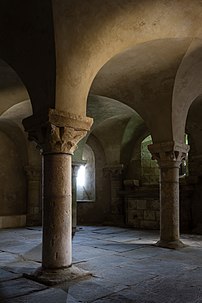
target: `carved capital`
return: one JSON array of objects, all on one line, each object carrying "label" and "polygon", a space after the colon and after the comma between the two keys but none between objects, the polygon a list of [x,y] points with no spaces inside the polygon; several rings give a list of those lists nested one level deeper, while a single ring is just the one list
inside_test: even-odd
[{"label": "carved capital", "polygon": [[77,147],[77,143],[85,136],[90,129],[93,122],[92,118],[85,117],[69,113],[65,113],[54,109],[49,109],[48,115],[43,117],[48,117],[44,120],[40,117],[32,116],[28,118],[23,120],[23,124],[25,128],[29,135],[29,139],[33,140],[37,143],[38,147],[44,154],[57,153],[62,153],[73,154],[73,153]]},{"label": "carved capital", "polygon": [[182,160],[186,159],[189,150],[189,146],[185,144],[179,144],[173,141],[169,141],[171,142],[164,142],[162,143],[149,145],[148,148],[151,154],[152,154],[152,158],[153,160],[157,160],[158,163],[160,168],[163,167],[180,167]]}]

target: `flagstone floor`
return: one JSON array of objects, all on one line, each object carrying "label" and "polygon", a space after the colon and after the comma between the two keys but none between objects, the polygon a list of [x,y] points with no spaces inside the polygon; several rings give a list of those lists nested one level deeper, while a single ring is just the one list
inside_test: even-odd
[{"label": "flagstone floor", "polygon": [[6,303],[74,303],[78,302],[111,303],[202,303],[202,235],[182,235],[182,240],[188,246],[180,250],[172,250],[155,247],[155,243],[159,236],[158,231],[143,231],[124,228],[104,226],[80,226],[73,240],[73,263],[78,267],[91,272],[92,276],[84,279],[51,287],[35,282],[24,277],[23,273],[31,273],[40,266],[41,258],[41,227],[0,230],[0,303]]}]

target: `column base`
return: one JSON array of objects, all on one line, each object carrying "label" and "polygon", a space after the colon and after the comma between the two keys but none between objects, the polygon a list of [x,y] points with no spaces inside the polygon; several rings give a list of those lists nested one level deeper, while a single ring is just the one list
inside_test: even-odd
[{"label": "column base", "polygon": [[180,249],[186,247],[186,246],[183,242],[179,240],[171,241],[159,240],[155,245],[159,247],[171,249]]},{"label": "column base", "polygon": [[73,265],[73,266],[67,268],[61,269],[45,269],[41,268],[41,267],[31,274],[24,274],[24,277],[46,285],[51,286],[64,283],[65,282],[70,282],[73,280],[86,278],[91,276],[93,275],[89,272],[79,268]]}]

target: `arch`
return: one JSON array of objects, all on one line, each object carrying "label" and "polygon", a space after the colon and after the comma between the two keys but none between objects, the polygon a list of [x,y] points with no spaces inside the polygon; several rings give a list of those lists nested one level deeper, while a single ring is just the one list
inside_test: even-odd
[{"label": "arch", "polygon": [[179,142],[183,142],[183,138],[185,130],[185,126],[189,109],[191,105],[202,93],[202,39],[194,39],[192,42],[183,59],[177,73],[173,92],[173,96],[172,109],[173,107],[172,115],[173,133],[173,137]]},{"label": "arch", "polygon": [[141,135],[145,133],[147,130],[147,128],[144,122],[140,116],[136,113],[134,113],[134,114],[130,119],[125,129],[122,139],[121,147],[120,162],[124,164],[124,165],[128,165],[130,161],[132,156],[132,152],[134,148],[134,146]]},{"label": "arch", "polygon": [[[200,37],[200,33],[198,29],[201,22],[199,17],[201,9],[200,1],[195,1],[191,3],[187,0],[183,1],[164,1],[156,0],[154,1],[144,0],[140,2],[128,0],[124,2],[120,0],[106,0],[103,5],[102,1],[90,1],[86,4],[80,0],[74,5],[69,2],[64,2],[59,6],[56,0],[53,3],[53,7],[55,27],[56,54],[59,70],[61,70],[58,75],[57,80],[58,89],[56,95],[56,107],[61,110],[67,110],[67,106],[74,112],[85,116],[86,108],[86,101],[92,81],[102,66],[114,56],[119,53],[129,48],[142,43],[153,40],[172,38]],[[67,94],[72,104],[65,103]],[[68,36],[70,39],[63,39]]]},{"label": "arch", "polygon": [[106,156],[106,160],[108,164],[115,164],[120,163],[121,149],[121,145],[123,134],[125,130],[127,124],[131,117],[130,115],[117,115],[119,116],[114,116],[105,120],[101,123],[93,130],[93,134],[100,142],[103,147]]},{"label": "arch", "polygon": [[16,104],[28,99],[29,99],[29,95],[27,90],[24,84],[15,70],[5,61],[0,58],[0,115]]},{"label": "arch", "polygon": [[81,160],[82,154],[83,149],[90,135],[95,129],[99,129],[102,127],[102,123],[108,119],[117,117],[118,115],[120,119],[121,114],[124,118],[132,116],[134,112],[135,111],[128,106],[116,100],[102,96],[94,95],[89,95],[88,99],[87,110],[87,115],[93,117],[94,122],[88,135],[83,139],[79,142],[78,147],[73,157],[74,161],[78,161]]},{"label": "arch", "polygon": [[[176,73],[183,57],[190,43],[190,39],[162,39],[147,42],[137,45],[117,55],[104,65],[95,78],[91,88],[91,92],[100,94],[120,101],[129,106],[139,114],[145,122],[153,137],[154,141],[161,142],[168,140],[172,140],[172,127],[171,123],[172,117],[172,96]],[[159,125],[164,125],[164,127],[159,127]]]},{"label": "arch", "polygon": [[1,118],[10,120],[14,121],[22,127],[22,125],[21,121],[27,117],[31,116],[33,114],[32,107],[30,100],[25,100],[20,102],[16,104],[15,104],[4,112],[2,113]]}]

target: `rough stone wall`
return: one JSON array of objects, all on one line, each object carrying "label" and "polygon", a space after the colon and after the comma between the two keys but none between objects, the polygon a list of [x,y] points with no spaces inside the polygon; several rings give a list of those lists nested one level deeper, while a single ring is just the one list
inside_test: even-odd
[{"label": "rough stone wall", "polygon": [[[160,202],[158,196],[158,189],[150,187],[145,187],[142,189],[140,188],[135,191],[129,193],[125,192],[125,203],[126,225],[128,226],[140,229],[159,229],[160,223]],[[180,184],[180,228],[181,232],[192,232],[195,223],[196,213],[193,217],[193,198],[194,188],[192,184]],[[200,211],[198,215],[199,216],[201,215]]]},{"label": "rough stone wall", "polygon": [[160,216],[159,205],[159,200],[155,199],[151,199],[143,198],[143,199],[132,197],[128,197],[126,203],[126,224],[129,226],[137,228],[146,229],[159,229]]}]

